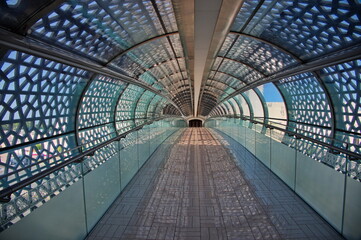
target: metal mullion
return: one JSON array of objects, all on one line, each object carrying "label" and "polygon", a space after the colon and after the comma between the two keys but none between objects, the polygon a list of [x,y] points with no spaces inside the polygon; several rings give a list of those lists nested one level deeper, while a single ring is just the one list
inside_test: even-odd
[{"label": "metal mullion", "polygon": [[297,56],[292,53],[286,49],[278,45],[263,39],[252,35],[241,32],[238,32],[232,31],[228,34],[233,34],[235,35],[242,36],[253,39],[257,41],[261,42],[267,45],[269,45],[284,53],[289,56],[290,56],[295,60],[300,63],[303,63],[303,61]]},{"label": "metal mullion", "polygon": [[[166,27],[163,20],[157,7],[157,5],[155,1],[156,0],[151,0],[152,5],[158,17],[164,31],[164,32],[168,32],[166,30]],[[172,44],[168,35],[167,38],[168,43],[170,46],[172,50],[173,54],[176,59],[178,67],[181,73],[183,80],[184,78],[178,59],[177,58],[177,57],[176,53]]]},{"label": "metal mullion", "polygon": [[114,127],[116,135],[118,135],[117,127],[116,125],[117,121],[116,120],[117,114],[118,104],[121,99],[121,98],[123,95],[123,94],[129,85],[129,83],[126,83],[126,84],[123,90],[119,95],[117,99],[113,113],[113,119]]},{"label": "metal mullion", "polygon": [[318,58],[304,63],[297,66],[293,68],[288,68],[284,70],[278,72],[267,77],[253,82],[231,94],[230,97],[234,96],[241,92],[243,92],[258,86],[271,82],[275,82],[282,79],[293,76],[308,72],[313,72],[329,66],[331,66],[361,58],[361,43],[354,46],[346,49],[345,49],[329,54],[327,54]]},{"label": "metal mullion", "polygon": [[145,112],[145,116],[148,120],[148,115],[149,107],[151,103],[157,95],[155,94],[150,100],[147,104],[146,110]]},{"label": "metal mullion", "polygon": [[[82,153],[76,156],[70,158],[50,168],[33,175],[6,188],[0,191],[0,202],[7,202],[11,200],[11,194],[27,186],[34,182],[43,178],[69,165],[83,160],[85,156],[90,156],[94,154],[94,152],[110,144],[115,141],[118,141],[126,136],[131,133],[139,130],[150,122],[142,124],[118,136],[105,141],[99,144],[91,149],[89,149]],[[165,118],[160,117],[151,121],[152,122],[158,121]],[[21,170],[27,169],[32,166],[28,166]]]},{"label": "metal mullion", "polygon": [[242,80],[236,76],[235,76],[230,73],[225,72],[221,71],[217,71],[217,72],[214,77],[212,79],[216,79],[214,78],[215,77],[217,73],[221,73],[229,76],[245,84],[246,86],[247,82],[246,82],[243,80]]},{"label": "metal mullion", "polygon": [[143,45],[156,40],[173,35],[178,34],[178,32],[170,32],[172,33],[168,33],[160,35],[157,36],[146,40],[136,44],[124,50],[119,53],[118,53],[110,59],[108,61],[105,65],[107,66],[108,65],[114,61],[116,59],[126,54],[130,51],[135,49]]},{"label": "metal mullion", "polygon": [[139,96],[139,97],[135,103],[134,106],[135,106],[134,109],[133,114],[134,124],[136,119],[136,114],[138,106],[138,104],[143,95],[145,94],[146,90],[144,90]]},{"label": "metal mullion", "polygon": [[265,100],[263,96],[260,91],[256,88],[253,89],[253,90],[259,99],[262,105],[263,109],[264,119],[266,119],[265,123],[267,123],[268,122],[269,114],[267,105]]},{"label": "metal mullion", "polygon": [[[254,119],[253,105],[252,104],[247,96],[246,96],[242,93],[239,95],[242,96],[248,106],[249,110],[249,113],[252,120]],[[226,100],[222,101],[223,102]]]},{"label": "metal mullion", "polygon": [[[57,51],[52,45],[53,50],[44,47],[35,42],[30,42],[29,38],[21,36],[17,34],[12,33],[5,30],[0,30],[0,46],[6,47],[15,50],[19,51],[39,57],[47,59],[58,63],[62,63],[74,67],[89,71],[90,72],[100,74],[112,78],[120,80],[123,82],[132,84],[157,94],[162,96],[170,101],[171,104],[174,104],[171,99],[167,96],[161,93],[157,90],[133,78],[120,73],[98,64],[99,63],[91,62],[91,63],[87,60],[74,53],[65,54],[66,51]],[[72,58],[73,55],[79,56],[81,58]],[[175,105],[176,109],[178,107]]]},{"label": "metal mullion", "polygon": [[[331,121],[331,138],[334,139],[335,139],[336,133],[336,129],[337,123],[336,114],[335,112],[333,100],[330,93],[329,92],[318,71],[314,71],[313,74],[317,80],[320,86],[324,93],[328,104],[330,109]],[[335,144],[334,143],[334,140],[332,140],[331,145]]]},{"label": "metal mullion", "polygon": [[1,153],[9,152],[11,150],[15,150],[19,148],[24,148],[24,147],[32,145],[37,143],[41,143],[46,141],[55,139],[61,137],[73,134],[74,132],[75,134],[75,130],[71,130],[71,131],[66,132],[39,139],[29,141],[21,143],[7,147],[2,147],[1,149]]},{"label": "metal mullion", "polygon": [[[223,57],[223,60],[227,60],[236,62],[240,64],[244,65],[249,68],[253,70],[259,74],[263,77],[268,77],[268,75],[263,73],[251,65],[242,61],[236,59],[225,57]],[[220,70],[219,69],[218,67],[216,71]],[[221,56],[216,56],[219,57]],[[220,68],[220,65],[219,66]]]}]

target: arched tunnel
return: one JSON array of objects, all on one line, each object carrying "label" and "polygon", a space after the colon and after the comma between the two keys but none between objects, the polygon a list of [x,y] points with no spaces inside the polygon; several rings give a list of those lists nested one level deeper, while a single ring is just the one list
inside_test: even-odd
[{"label": "arched tunnel", "polygon": [[189,120],[188,126],[191,127],[202,127],[203,125],[203,124],[202,120],[198,119],[191,119],[193,120]]},{"label": "arched tunnel", "polygon": [[0,3],[0,220],[0,239],[179,239],[190,237],[197,239],[361,239],[361,208],[359,202],[361,194],[361,3],[357,0],[228,0],[120,0],[5,0]]}]

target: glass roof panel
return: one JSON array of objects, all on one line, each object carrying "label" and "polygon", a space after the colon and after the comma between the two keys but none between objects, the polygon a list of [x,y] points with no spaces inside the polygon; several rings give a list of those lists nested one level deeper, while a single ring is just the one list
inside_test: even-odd
[{"label": "glass roof panel", "polygon": [[242,110],[243,114],[243,116],[245,116],[249,117],[250,115],[250,110],[248,105],[244,98],[241,94],[238,95],[233,98],[238,103]]},{"label": "glass roof panel", "polygon": [[131,77],[135,78],[144,72],[145,70],[140,64],[136,62],[130,57],[126,55],[123,55],[122,57],[115,62],[110,63],[109,67],[117,71],[119,71]]},{"label": "glass roof panel", "polygon": [[4,132],[0,131],[2,134],[0,142],[1,147],[8,147],[27,142],[48,137],[53,137],[74,130],[74,125],[71,120],[75,117],[72,110],[87,82],[90,76],[89,72],[42,58],[16,51],[8,51],[0,63],[0,98],[1,106],[0,111],[1,127],[8,129]]},{"label": "glass roof panel", "polygon": [[[312,1],[298,1],[289,0],[285,1],[265,1],[260,9],[251,20],[247,26],[242,32],[263,38],[277,45],[282,46],[302,59],[306,60],[356,44],[361,42],[361,17],[359,13],[361,10],[361,3],[356,1],[334,1],[330,0]],[[245,13],[241,10],[239,14]],[[236,28],[235,25],[232,29]]]},{"label": "glass roof panel", "polygon": [[160,63],[167,60],[174,58],[174,56],[171,47],[168,42],[166,38],[161,38],[142,45],[128,52],[127,51],[127,56],[129,56],[132,60],[137,62],[143,66],[145,68],[149,68],[156,64]]},{"label": "glass roof panel", "polygon": [[289,125],[291,128],[290,130],[294,131],[296,127],[299,131],[303,131],[304,134],[311,137],[322,140],[322,136],[329,136],[331,132],[331,116],[330,107],[324,91],[315,77],[310,73],[305,73],[284,79],[278,82],[277,85],[285,98],[288,111],[288,116],[290,121]]},{"label": "glass roof panel", "polygon": [[263,106],[259,98],[255,92],[254,90],[249,90],[245,92],[244,91],[243,95],[248,97],[252,106],[253,112],[255,118],[260,117],[258,118],[263,118],[264,116]]},{"label": "glass roof panel", "polygon": [[[138,43],[156,36],[164,34],[162,27],[155,10],[150,1],[133,0],[120,2],[108,0],[72,0],[64,3],[58,8],[48,15],[39,20],[31,29],[31,35],[32,37],[52,44],[62,48],[66,48],[79,53],[105,62],[113,57],[120,52]],[[173,31],[176,27],[172,24]],[[174,13],[168,12],[171,16]],[[172,19],[172,16],[167,17]]]},{"label": "glass roof panel", "polygon": [[270,45],[245,36],[239,36],[234,44],[226,56],[227,57],[243,62],[252,66],[265,75],[269,75],[273,73],[283,69],[291,65],[296,63],[297,61],[287,54]]},{"label": "glass roof panel", "polygon": [[119,121],[130,120],[134,119],[134,113],[138,99],[139,99],[144,91],[144,89],[134,85],[128,85],[128,86],[124,91],[121,96],[120,99],[117,104],[116,115],[116,119],[117,123]]},{"label": "glass roof panel", "polygon": [[249,19],[253,12],[261,1],[262,0],[247,0],[249,1],[244,1],[242,6],[233,23],[231,27],[231,31],[237,31],[237,32],[241,31],[243,27],[245,27],[246,24],[248,19]]},{"label": "glass roof panel", "polygon": [[[236,40],[237,36],[238,35],[232,34],[228,34],[224,42],[223,43],[221,48],[218,54],[218,56],[226,57],[227,53],[231,47],[234,41]],[[216,62],[215,61],[214,66],[217,66],[218,63]],[[221,61],[221,59],[216,59],[216,61]]]},{"label": "glass roof panel", "polygon": [[335,113],[336,123],[336,138],[349,143],[349,150],[361,153],[361,98],[361,59],[325,68],[320,71],[320,76],[330,94],[332,100]]},{"label": "glass roof panel", "polygon": [[79,128],[86,128],[112,122],[114,121],[114,109],[117,103],[117,99],[121,94],[126,86],[126,84],[118,80],[115,80],[111,78],[102,76],[97,76],[93,81],[85,93],[80,107],[79,122]]},{"label": "glass roof panel", "polygon": [[[224,73],[223,73],[219,71],[217,72],[213,71],[212,70],[211,75],[215,76],[213,78],[213,80],[216,80],[222,82],[235,89],[238,89],[246,85],[244,83],[238,79],[228,74]],[[212,80],[211,78],[209,81]]]},{"label": "glass roof panel", "polygon": [[282,97],[279,91],[275,86],[273,83],[268,83],[257,87],[257,88],[262,95],[264,99],[267,106],[268,110],[269,117],[272,122],[278,122],[283,124],[287,124],[286,123],[285,121],[278,121],[278,119],[283,119],[287,120],[287,116],[286,107]]},{"label": "glass roof panel", "polygon": [[147,111],[150,103],[155,96],[155,94],[149,91],[145,91],[142,95],[137,102],[136,108],[135,111],[135,119],[139,119],[146,118]]},{"label": "glass roof panel", "polygon": [[249,83],[253,82],[261,78],[262,76],[261,74],[248,66],[228,59],[225,59],[221,65],[219,69],[219,71],[231,74],[233,76],[234,76],[242,81]]},{"label": "glass roof panel", "polygon": [[157,9],[158,9],[160,14],[162,18],[167,31],[170,32],[174,32],[178,30],[176,21],[172,4],[171,0],[156,0]]}]

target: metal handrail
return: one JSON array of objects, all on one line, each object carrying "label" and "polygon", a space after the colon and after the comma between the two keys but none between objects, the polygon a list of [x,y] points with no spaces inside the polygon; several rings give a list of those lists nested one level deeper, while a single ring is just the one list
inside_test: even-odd
[{"label": "metal handrail", "polygon": [[[138,126],[111,139],[98,145],[95,147],[84,152],[56,165],[23,180],[14,184],[14,185],[8,187],[0,191],[0,203],[5,203],[11,201],[11,194],[29,185],[34,182],[43,178],[69,165],[76,162],[81,162],[85,157],[89,156],[93,156],[96,151],[114,142],[126,137],[130,133],[137,131],[143,128],[144,126],[149,125],[157,121],[169,118],[169,117],[160,117]],[[24,170],[24,168],[20,170]]]},{"label": "metal handrail", "polygon": [[[268,120],[269,123],[280,125],[285,127],[289,129],[291,128],[297,131],[298,130],[304,133],[306,133],[315,134],[315,133],[310,131],[291,126],[281,123],[273,121],[271,120],[285,121],[289,121],[289,122],[301,124],[312,127],[317,127],[325,129],[328,129],[327,127],[322,126],[318,125],[314,125],[306,123],[299,122],[287,119],[275,118],[254,117],[252,118],[249,116],[243,116],[243,117],[232,115],[224,115],[223,117],[234,118],[243,118],[248,119],[251,123],[253,120],[254,119],[264,119]],[[320,135],[320,137],[330,139],[328,140],[335,142],[344,143],[346,143],[340,140],[324,135]],[[356,133],[348,132],[350,131],[345,131],[337,129],[337,131],[341,131],[348,134],[353,134],[355,138],[360,138],[360,134]],[[355,145],[357,144],[348,143],[347,144],[351,145]],[[216,116],[218,117],[222,117],[223,116]],[[331,130],[331,126],[329,129],[330,130]]]},{"label": "metal handrail", "polygon": [[294,136],[295,138],[302,139],[321,145],[330,149],[336,152],[339,152],[349,156],[349,160],[354,161],[361,160],[361,154],[358,154],[354,152],[331,145],[326,143],[298,133],[281,128],[270,124],[259,121],[252,119],[248,119],[244,117],[228,116],[224,116],[222,117],[233,118],[239,118],[243,120],[249,121],[252,123],[264,125],[267,128],[272,129],[270,130],[275,129],[286,133],[291,136]]},{"label": "metal handrail", "polygon": [[[0,176],[0,181],[5,178],[15,174],[19,172],[23,171],[32,167],[40,164],[49,161],[49,159],[53,159],[64,155],[66,153],[74,151],[81,149],[87,145],[91,143],[91,142],[85,142],[85,143],[78,145],[75,147],[67,150],[61,153],[57,154],[40,161],[38,161],[35,163],[17,170],[11,172]],[[113,134],[115,132],[112,132],[92,140],[92,142],[99,141],[102,141],[102,139],[108,136]],[[97,126],[93,126],[85,128],[80,129],[80,131],[88,129],[99,126],[100,125],[95,125]],[[43,141],[43,139],[40,139],[39,143]],[[169,118],[169,116],[168,117],[164,117],[161,119],[168,118]],[[141,119],[139,118],[135,118],[134,120]],[[20,148],[19,146],[15,146],[16,148]],[[155,121],[158,121],[159,119],[158,120],[154,120],[151,122]],[[145,118],[140,118],[143,119],[147,119]],[[148,124],[150,123],[146,123],[144,124]],[[28,142],[27,145],[29,145]],[[56,137],[58,136],[57,134]],[[72,156],[67,156],[70,157]]]},{"label": "metal handrail", "polygon": [[[221,117],[234,118],[239,118],[245,120],[247,120],[251,122],[258,118],[258,119],[277,120],[282,121],[286,121],[288,120],[286,119],[277,119],[273,118],[255,117],[251,118],[250,116],[239,116],[229,115],[225,115]],[[275,126],[274,124],[280,125],[286,128],[295,130],[295,131],[299,130],[300,132],[314,134],[316,133],[306,130],[294,127],[282,123],[271,121],[267,121],[271,123],[273,123],[269,125]],[[337,142],[342,144],[346,143],[346,142],[324,135],[319,134],[320,137],[328,139],[333,142]],[[323,126],[315,125],[310,125],[306,123],[298,122],[290,120],[287,121],[289,121],[294,123],[298,123],[306,125],[313,127],[318,127],[323,128]],[[348,143],[347,144],[349,145],[356,146],[356,144]],[[356,134],[355,138],[359,136],[358,135],[356,132],[355,136]],[[345,133],[353,134],[354,133],[348,132]],[[222,116],[217,116],[220,117]]]}]

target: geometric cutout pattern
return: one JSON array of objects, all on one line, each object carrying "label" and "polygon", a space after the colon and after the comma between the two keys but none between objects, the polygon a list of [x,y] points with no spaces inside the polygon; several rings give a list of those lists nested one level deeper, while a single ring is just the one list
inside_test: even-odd
[{"label": "geometric cutout pattern", "polygon": [[[0,154],[1,159],[0,166],[0,175],[13,174],[1,180],[1,189],[7,186],[12,185],[24,178],[32,176],[41,171],[57,164],[78,151],[70,151],[75,148],[74,122],[75,116],[74,109],[81,93],[85,86],[90,75],[87,71],[20,52],[10,50],[4,56],[0,64],[0,116],[2,129],[0,133],[0,145],[3,149]],[[40,184],[41,180],[33,185]]]},{"label": "geometric cutout pattern", "polygon": [[[285,53],[270,45],[249,37],[245,36],[238,36],[234,34],[230,34],[226,39],[224,44],[219,52],[219,56],[226,57],[230,58],[254,67],[260,72],[265,75],[269,75],[276,72],[288,67],[296,62],[291,56]],[[230,46],[231,44],[233,44],[231,49]]]},{"label": "geometric cutout pattern", "polygon": [[[171,95],[171,100],[187,102],[181,109],[190,114],[190,88],[187,82],[187,74],[183,52],[183,48],[178,34],[174,34],[143,43],[145,41],[169,33],[176,33],[178,29],[171,0],[158,1],[138,0],[128,0],[119,2],[108,0],[70,0],[65,2],[45,16],[38,20],[32,27],[29,34],[31,38],[74,54],[73,58],[82,57],[81,62],[88,58],[90,62],[97,62],[116,71],[137,79],[160,90],[164,93]],[[185,89],[180,89],[174,86],[180,81],[189,93],[176,96]]]},{"label": "geometric cutout pattern", "polygon": [[126,84],[121,81],[102,76],[97,76],[93,81],[85,93],[84,97],[83,97],[79,115],[79,129],[86,128],[98,125],[114,122],[114,109],[117,103],[118,97],[123,91],[126,86]]},{"label": "geometric cutout pattern", "polygon": [[283,79],[276,83],[277,86],[284,96],[287,107],[289,123],[288,126],[289,130],[296,131],[313,138],[327,142],[331,142],[325,137],[330,137],[331,133],[331,117],[330,106],[323,89],[317,79],[310,73],[304,73]]},{"label": "geometric cutout pattern", "polygon": [[[361,16],[358,14],[361,10],[361,4],[356,1],[334,1],[330,0],[314,1],[299,1],[287,0],[285,1],[265,1],[261,7],[251,19],[249,23],[242,32],[262,38],[286,49],[303,60],[308,60],[321,55],[340,49],[351,46],[361,41]],[[240,31],[239,20],[235,25],[230,28],[235,31]],[[247,1],[247,5],[254,4],[253,1]],[[238,14],[244,14],[243,10]]]},{"label": "geometric cutout pattern", "polygon": [[[48,15],[39,20],[32,28],[31,36],[38,39],[55,44],[60,47],[65,48],[70,48],[82,55],[106,62],[116,54],[140,42],[164,33],[155,11],[149,1],[134,0],[132,1],[124,1],[121,3],[108,0],[95,1],[91,0],[76,0],[74,1],[67,1]],[[175,23],[168,27],[173,30],[176,29]]]},{"label": "geometric cutout pattern", "polygon": [[[348,143],[348,150],[361,153],[361,134],[360,130],[361,126],[361,60],[355,60],[353,61],[325,68],[320,70],[320,76],[330,94],[332,100],[335,113],[336,125],[336,139],[344,143]],[[342,148],[347,146],[338,146]]]}]

